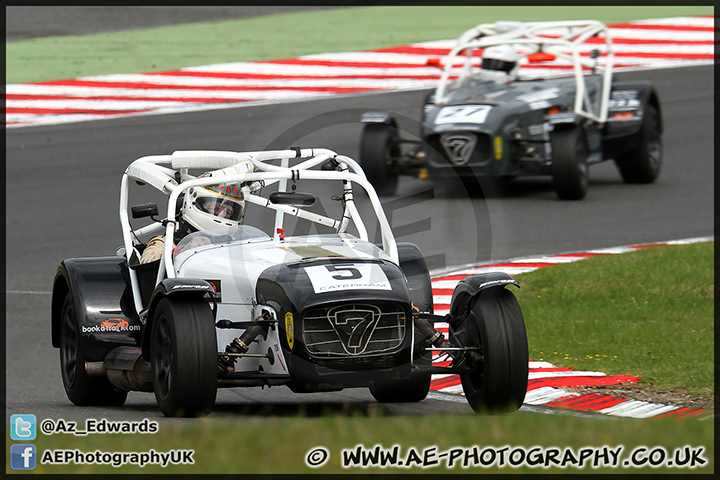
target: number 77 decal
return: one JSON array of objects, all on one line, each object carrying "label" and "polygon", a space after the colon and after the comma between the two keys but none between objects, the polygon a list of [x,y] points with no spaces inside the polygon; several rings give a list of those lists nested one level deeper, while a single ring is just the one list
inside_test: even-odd
[{"label": "number 77 decal", "polygon": [[463,106],[453,106],[443,107],[436,118],[435,123],[437,124],[460,123],[470,123],[481,124],[485,122],[488,114],[492,107],[485,105],[481,105],[469,106],[465,105]]}]

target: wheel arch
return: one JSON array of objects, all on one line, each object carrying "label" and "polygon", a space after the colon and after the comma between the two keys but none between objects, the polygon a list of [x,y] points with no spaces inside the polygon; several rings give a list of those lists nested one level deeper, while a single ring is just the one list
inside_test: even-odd
[{"label": "wheel arch", "polygon": [[377,124],[386,125],[394,128],[398,128],[397,121],[391,113],[384,111],[369,111],[362,114],[361,119],[361,123],[366,124]]},{"label": "wheel arch", "polygon": [[633,82],[614,82],[611,95],[616,95],[622,92],[628,92],[629,98],[637,98],[640,104],[634,107],[629,107],[629,111],[639,113],[641,121],[631,122],[611,122],[610,116],[614,113],[618,113],[628,110],[628,107],[621,107],[613,113],[613,108],[608,109],[608,121],[605,126],[604,137],[607,141],[616,139],[621,140],[639,133],[642,127],[642,120],[645,109],[647,105],[651,105],[655,107],[657,111],[660,130],[661,134],[664,127],[663,125],[659,95],[654,85],[648,81],[635,81]]},{"label": "wheel arch", "polygon": [[511,275],[501,272],[490,272],[482,274],[472,275],[465,278],[460,281],[455,288],[452,295],[450,309],[450,313],[454,318],[466,314],[474,298],[481,292],[491,288],[504,287],[508,285],[514,285],[519,287],[518,283]]},{"label": "wheel arch", "polygon": [[[65,297],[70,293],[73,299],[80,327],[87,327],[91,333],[80,336],[80,346],[88,359],[93,361],[102,360],[106,354],[117,346],[137,344],[141,329],[139,319],[133,312],[129,311],[124,300],[127,296],[127,285],[119,266],[124,261],[124,257],[94,257],[65,259],[59,265],[53,281],[51,301],[51,345],[56,348],[60,348],[60,341],[62,325],[62,309]],[[121,331],[101,329],[102,323],[111,319],[118,319],[126,323],[127,328]]]},{"label": "wheel arch", "polygon": [[614,86],[614,90],[636,90],[640,105],[635,112],[642,112],[639,122],[607,122],[603,134],[603,159],[616,159],[637,147],[642,140],[644,117],[648,105],[654,106],[657,113],[657,120],[660,135],[664,130],[664,124],[659,95],[655,87],[649,82],[617,82]]}]

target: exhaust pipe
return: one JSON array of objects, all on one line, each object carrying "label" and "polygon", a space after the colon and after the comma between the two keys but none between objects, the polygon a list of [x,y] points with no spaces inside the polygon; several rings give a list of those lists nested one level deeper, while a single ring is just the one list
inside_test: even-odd
[{"label": "exhaust pipe", "polygon": [[128,391],[136,391],[153,392],[150,364],[142,358],[142,351],[140,347],[122,346],[114,349],[108,354],[103,362],[86,362],[86,370],[89,376],[106,376],[112,385],[118,389]]},{"label": "exhaust pipe", "polygon": [[96,377],[101,376],[106,376],[106,369],[103,368],[103,362],[85,362],[85,369],[88,376]]}]

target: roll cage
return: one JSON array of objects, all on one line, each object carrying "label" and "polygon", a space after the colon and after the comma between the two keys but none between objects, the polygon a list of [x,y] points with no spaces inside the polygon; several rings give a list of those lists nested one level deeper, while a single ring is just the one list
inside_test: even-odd
[{"label": "roll cage", "polygon": [[[445,66],[435,93],[435,103],[439,105],[447,103],[449,96],[447,92],[451,77],[460,65],[459,78],[467,78],[472,75],[474,55],[473,51],[496,45],[509,44],[521,48],[519,63],[523,61],[538,62],[558,58],[572,63],[576,89],[573,110],[577,115],[602,124],[607,120],[607,110],[611,87],[614,57],[611,38],[605,25],[598,21],[559,21],[557,22],[496,22],[492,24],[481,24],[463,33],[443,62]],[[590,100],[584,74],[583,67],[602,74],[602,88],[595,104]],[[605,40],[604,61],[601,65],[597,60],[602,52],[593,50],[589,58],[581,57],[580,50],[589,48],[586,44],[590,38],[603,35]],[[458,58],[465,52],[465,60]]]},{"label": "roll cage", "polygon": [[[129,165],[122,178],[119,212],[126,260],[130,262],[133,255],[139,256],[133,239],[138,239],[143,235],[165,231],[166,238],[173,238],[176,222],[178,198],[191,187],[241,183],[245,201],[275,211],[274,239],[280,242],[285,214],[292,215],[334,229],[338,233],[346,233],[351,221],[355,227],[361,240],[369,241],[367,230],[354,201],[353,184],[359,184],[367,193],[379,225],[383,249],[395,263],[399,263],[397,245],[377,194],[356,161],[327,149],[306,149],[295,148],[287,150],[244,152],[218,151],[177,151],[172,154],[141,157]],[[333,218],[308,211],[295,205],[272,203],[271,198],[258,194],[262,188],[277,183],[279,191],[285,191],[288,182],[300,180],[343,181],[343,211],[340,218]],[[133,229],[128,216],[129,200],[129,184],[131,180],[151,186],[168,196],[167,216],[139,229]],[[166,278],[176,278],[172,253],[172,242],[165,242],[156,280],[156,285]],[[143,310],[137,274],[133,269],[129,269],[135,307],[139,315]],[[203,171],[202,178],[191,174],[191,170]]]}]

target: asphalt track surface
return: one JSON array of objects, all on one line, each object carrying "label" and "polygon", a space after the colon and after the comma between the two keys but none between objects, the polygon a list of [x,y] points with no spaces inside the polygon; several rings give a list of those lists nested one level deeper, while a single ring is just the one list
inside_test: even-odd
[{"label": "asphalt track surface", "polygon": [[[131,392],[123,408],[80,408],[72,406],[64,394],[59,369],[58,351],[50,346],[50,287],[57,264],[66,257],[111,255],[122,241],[117,214],[120,180],[124,168],[137,157],[188,149],[254,150],[295,145],[325,147],[357,158],[361,126],[358,122],[362,110],[382,108],[403,117],[400,127],[414,133],[424,92],[401,92],[256,107],[229,108],[176,115],[153,116],[11,130],[6,131],[6,283],[7,414],[32,412],[40,418],[163,419],[152,394]],[[384,201],[399,241],[413,241],[420,246],[433,269],[527,256],[714,235],[713,70],[710,66],[631,73],[622,77],[652,80],[659,92],[665,125],[665,161],[658,181],[650,185],[625,185],[612,162],[592,167],[589,195],[581,202],[558,201],[547,178],[515,181],[503,194],[490,193],[485,197],[471,196],[461,189],[403,177],[397,196]],[[377,406],[368,392],[359,388],[328,394],[294,395],[283,387],[220,390],[214,416],[242,419],[245,415],[295,415],[302,406],[309,415],[331,412],[365,411],[380,408],[388,414],[411,415],[439,412],[471,413],[461,397],[450,403],[433,394],[425,401],[414,405]]]},{"label": "asphalt track surface", "polygon": [[275,14],[338,8],[331,6],[320,7],[302,6],[196,6],[190,7],[168,6],[94,6],[12,6],[6,7],[6,41],[12,41],[51,36],[81,35],[153,28],[178,24],[232,20]]}]

